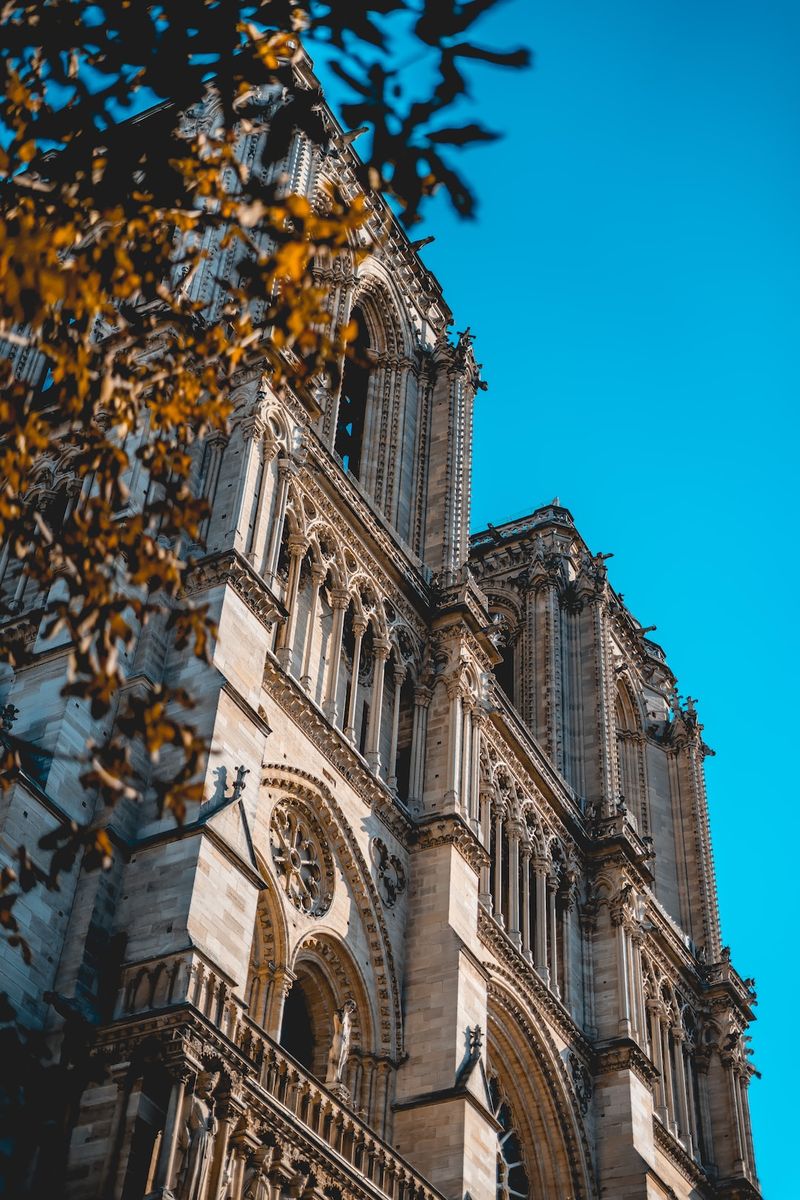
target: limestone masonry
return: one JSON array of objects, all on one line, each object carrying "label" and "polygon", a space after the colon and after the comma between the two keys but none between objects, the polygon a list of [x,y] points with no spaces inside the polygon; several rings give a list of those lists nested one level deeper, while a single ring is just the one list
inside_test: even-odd
[{"label": "limestone masonry", "polygon": [[[341,389],[277,400],[257,366],[238,379],[230,437],[210,439],[197,453],[196,482],[213,507],[193,588],[220,627],[210,668],[176,649],[157,621],[146,627],[127,666],[130,688],[182,683],[198,701],[195,717],[208,745],[205,798],[180,828],[148,804],[121,804],[109,819],[115,857],[110,872],[72,870],[57,893],[37,887],[16,908],[34,952],[31,966],[3,943],[2,984],[28,1026],[57,1030],[63,1019],[44,995],[52,991],[91,1016],[93,1052],[108,1068],[76,1101],[67,1175],[69,1196],[193,1200],[507,1200],[703,1200],[759,1197],[749,1119],[746,1031],[755,998],[721,942],[704,783],[705,743],[692,700],[681,701],[664,655],[612,588],[603,555],[592,554],[559,501],[469,537],[472,410],[480,381],[469,334],[449,337],[450,315],[439,288],[396,223],[380,247],[356,268],[343,259],[319,267],[337,317],[358,321],[360,361],[347,364]],[[82,791],[72,754],[98,733],[85,703],[61,699],[66,648],[42,643],[32,665],[4,685],[0,700],[19,709],[13,734],[33,740],[42,753],[0,802],[3,860],[64,820],[91,821],[94,799]],[[319,154],[299,134],[282,171],[313,200],[327,175],[355,189],[354,151],[327,113],[335,153]],[[3,595],[31,639],[39,639],[37,604],[12,558],[4,557]],[[190,287],[211,313],[220,300],[215,276],[234,271],[233,251],[220,249]],[[241,156],[257,162],[256,134],[242,134]],[[214,122],[211,100],[186,120]],[[373,197],[375,227],[389,215]],[[133,506],[146,483],[130,479]],[[55,463],[49,493],[64,486]]]}]

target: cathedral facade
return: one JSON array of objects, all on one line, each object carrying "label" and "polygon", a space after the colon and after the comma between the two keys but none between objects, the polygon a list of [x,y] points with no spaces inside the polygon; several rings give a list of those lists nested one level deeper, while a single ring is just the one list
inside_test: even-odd
[{"label": "cathedral facade", "polygon": [[[359,348],[337,391],[277,397],[257,365],[238,378],[229,436],[210,439],[197,455],[196,482],[212,508],[191,588],[219,625],[210,666],[180,652],[157,621],[145,627],[127,666],[130,688],[180,683],[196,698],[195,721],[208,744],[204,798],[179,825],[147,803],[120,803],[108,820],[114,863],[105,873],[74,867],[57,892],[33,890],[16,910],[34,953],[29,965],[4,944],[0,964],[5,988],[27,1026],[58,1031],[71,1004],[90,1016],[92,1057],[103,1066],[76,1097],[69,1138],[67,1193],[75,1199],[173,1197],[177,1200],[600,1200],[758,1198],[749,1115],[746,1034],[755,995],[734,969],[720,935],[703,771],[707,748],[692,700],[682,701],[663,653],[612,588],[604,556],[592,552],[559,502],[470,536],[471,415],[481,380],[468,333],[453,338],[442,292],[380,200],[373,199],[375,228],[389,220],[389,235],[356,266],[343,257],[322,270],[336,315],[357,321]],[[42,752],[1,799],[2,854],[24,841],[29,848],[66,818],[83,823],[96,817],[70,752],[97,733],[87,706],[61,697],[67,650],[48,643],[3,690],[2,702],[18,709],[14,732]],[[333,154],[322,157],[299,134],[286,168],[293,188],[313,198],[327,172],[355,188],[354,151],[329,115]],[[7,560],[1,588],[15,620],[40,637],[23,575]],[[191,286],[212,309],[216,275],[231,268],[222,249]]]}]

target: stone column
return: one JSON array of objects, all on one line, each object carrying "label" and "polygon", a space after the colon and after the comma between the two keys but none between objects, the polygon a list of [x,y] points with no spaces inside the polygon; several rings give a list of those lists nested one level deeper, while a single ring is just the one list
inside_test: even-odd
[{"label": "stone column", "polygon": [[700,1115],[698,1109],[694,1085],[695,1073],[696,1069],[694,1059],[694,1046],[691,1040],[687,1039],[683,1044],[684,1062],[684,1069],[689,1113],[690,1129],[693,1146],[693,1155],[697,1161],[701,1161],[701,1153],[702,1145]]},{"label": "stone column", "polygon": [[729,1126],[733,1135],[733,1143],[734,1173],[745,1173],[745,1147],[742,1128],[740,1105],[741,1101],[738,1080],[734,1061],[732,1055],[723,1055],[722,1060],[728,1082],[730,1101],[730,1118]]},{"label": "stone column", "polygon": [[293,466],[290,458],[279,458],[278,463],[278,480],[273,515],[272,526],[270,530],[267,547],[262,566],[262,573],[270,584],[274,579],[277,569],[286,510],[288,498],[289,482]]},{"label": "stone column", "polygon": [[310,666],[320,589],[325,578],[325,569],[314,562],[311,569],[311,601],[308,618],[303,656],[302,672],[300,681],[303,689],[309,693],[311,681]]},{"label": "stone column", "polygon": [[677,1115],[675,1099],[675,1085],[673,1076],[669,1042],[669,1031],[670,1027],[667,1014],[663,1013],[661,1018],[660,1029],[662,1045],[662,1057],[665,1086],[665,1101],[667,1112],[667,1125],[673,1133],[677,1124]]},{"label": "stone column", "polygon": [[344,618],[350,602],[349,594],[340,588],[333,592],[331,599],[333,614],[327,669],[327,683],[323,710],[331,724],[336,725],[339,718],[337,697],[342,645]]},{"label": "stone column", "polygon": [[616,927],[618,995],[619,1005],[618,1032],[624,1036],[631,1036],[630,1003],[630,995],[628,961],[627,934],[625,926],[625,916],[623,906],[612,903],[611,910],[612,925]]},{"label": "stone column", "polygon": [[213,1151],[213,1158],[210,1166],[209,1177],[206,1192],[206,1200],[217,1200],[227,1163],[229,1138],[238,1118],[238,1114],[232,1105],[230,1096],[225,1096],[222,1100],[217,1102],[216,1111],[218,1122],[218,1129]]},{"label": "stone column", "polygon": [[713,1165],[712,1134],[712,1128],[708,1084],[708,1073],[710,1065],[711,1053],[710,1046],[702,1045],[696,1049],[694,1058],[697,1074],[699,1104],[697,1136],[702,1159],[705,1165]]},{"label": "stone column", "polygon": [[472,778],[472,706],[469,700],[462,699],[462,736],[460,770],[460,810],[468,822],[472,814],[472,794],[471,790]]},{"label": "stone column", "polygon": [[480,820],[480,767],[482,715],[476,706],[471,713],[471,752],[470,793],[471,801],[470,814],[472,831],[477,834]]},{"label": "stone column", "polygon": [[367,628],[367,621],[362,617],[356,616],[353,621],[354,647],[349,703],[344,733],[351,742],[355,742],[355,722],[357,695],[362,641]]},{"label": "stone column", "polygon": [[740,1094],[742,1121],[744,1129],[744,1136],[748,1170],[751,1174],[755,1176],[755,1161],[749,1103],[749,1086],[750,1076],[745,1069],[740,1078]]},{"label": "stone column", "polygon": [[287,967],[277,967],[274,972],[270,996],[269,1008],[265,1016],[264,1026],[267,1033],[276,1041],[280,1040],[283,1012],[286,999],[296,978],[296,974]]},{"label": "stone column", "polygon": [[445,800],[450,802],[457,813],[462,811],[460,798],[461,780],[462,716],[462,690],[460,678],[452,675],[447,681],[447,692],[449,700],[448,729],[449,741]]},{"label": "stone column", "polygon": [[174,1078],[169,1100],[155,1178],[155,1191],[172,1189],[176,1155],[178,1147],[178,1133],[183,1114],[186,1090],[191,1074],[188,1068],[180,1068]]},{"label": "stone column", "polygon": [[548,914],[550,949],[550,986],[556,996],[560,996],[560,991],[558,979],[558,951],[557,928],[556,897],[558,886],[558,879],[555,873],[551,871],[547,878],[548,904]]},{"label": "stone column", "polygon": [[[591,903],[586,903],[579,909],[579,922],[581,945],[581,974],[582,998],[584,1014],[584,1026],[591,1031],[595,1031],[595,1011],[593,973],[593,940],[596,929],[596,906]],[[591,1036],[597,1036],[595,1032]]]},{"label": "stone column", "polygon": [[207,539],[211,521],[221,467],[228,440],[220,431],[209,437],[206,450],[207,456],[207,462],[202,481],[202,497],[208,502],[209,510],[208,515],[203,522],[200,533],[203,540]]},{"label": "stone column", "polygon": [[26,589],[29,582],[29,575],[21,568],[18,578],[14,594],[8,606],[13,613],[21,610]]},{"label": "stone column", "polygon": [[684,1044],[685,1036],[682,1028],[677,1025],[672,1028],[672,1035],[675,1047],[675,1069],[677,1077],[675,1083],[678,1098],[677,1113],[682,1140],[690,1156],[693,1155],[686,1076],[684,1058]]},{"label": "stone column", "polygon": [[576,900],[573,888],[569,886],[563,890],[562,897],[561,923],[562,933],[562,966],[564,987],[562,999],[568,1010],[572,1012],[574,1001],[573,991],[572,964],[571,950],[572,946],[572,914],[575,907]]},{"label": "stone column", "polygon": [[666,1127],[668,1124],[665,1070],[663,1060],[663,1046],[661,1034],[661,1019],[660,1006],[656,1000],[651,1000],[648,1005],[651,1023],[651,1056],[659,1074],[656,1084],[656,1114]]},{"label": "stone column", "polygon": [[421,685],[414,690],[414,701],[409,788],[409,803],[421,803],[423,797],[428,711],[432,693],[429,688]]},{"label": "stone column", "polygon": [[365,755],[370,768],[375,774],[379,774],[381,765],[380,748],[385,666],[391,651],[391,643],[386,639],[375,639],[373,648],[374,662],[373,679]]},{"label": "stone column", "polygon": [[535,916],[535,931],[534,964],[537,971],[547,985],[550,981],[547,948],[547,878],[549,871],[549,864],[546,858],[537,856],[534,861],[536,895]]},{"label": "stone column", "polygon": [[270,494],[269,481],[270,464],[278,451],[278,443],[262,441],[261,446],[262,460],[261,483],[256,503],[256,510],[253,526],[250,548],[247,555],[250,562],[257,568],[262,565],[265,553],[266,531],[266,525],[271,505],[272,498]]},{"label": "stone column", "polygon": [[642,938],[641,928],[637,924],[631,931],[629,939],[629,950],[631,962],[631,985],[632,997],[633,1033],[643,1048],[646,1044],[647,1038],[641,958]]},{"label": "stone column", "polygon": [[522,948],[525,958],[530,962],[532,961],[531,944],[530,911],[530,879],[531,847],[527,839],[522,845]]},{"label": "stone column", "polygon": [[508,822],[507,827],[509,842],[509,876],[508,897],[509,901],[508,916],[508,931],[512,941],[519,948],[521,944],[521,939],[519,905],[519,853],[520,839],[523,832],[523,827],[520,821],[513,819]]},{"label": "stone column", "polygon": [[244,553],[247,541],[246,532],[253,497],[249,493],[249,487],[252,465],[257,445],[263,440],[265,429],[263,421],[256,414],[244,419],[238,427],[243,443],[243,460],[240,466],[236,497],[231,514],[232,521],[231,528],[234,547]]},{"label": "stone column", "polygon": [[[488,788],[481,791],[480,798],[481,817],[480,822],[480,839],[488,857],[491,847],[491,821],[492,793]],[[492,912],[491,876],[490,867],[487,857],[487,862],[481,867],[480,876],[480,882],[479,901],[487,911]]]},{"label": "stone column", "polygon": [[285,601],[288,616],[279,633],[279,644],[276,652],[279,663],[287,673],[291,673],[293,654],[293,645],[297,616],[297,603],[302,561],[308,548],[308,541],[300,535],[290,535],[287,544],[290,560]]},{"label": "stone column", "polygon": [[393,674],[394,691],[393,696],[392,719],[391,739],[389,757],[387,765],[388,785],[392,791],[397,792],[397,760],[401,695],[402,688],[406,675],[406,665],[395,663]]},{"label": "stone column", "polygon": [[494,878],[493,914],[498,923],[504,924],[502,900],[502,854],[504,831],[505,808],[500,802],[495,801],[494,810]]}]

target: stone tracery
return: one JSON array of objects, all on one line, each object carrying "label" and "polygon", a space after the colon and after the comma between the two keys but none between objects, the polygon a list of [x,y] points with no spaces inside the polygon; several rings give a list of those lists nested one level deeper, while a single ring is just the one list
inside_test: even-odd
[{"label": "stone tracery", "polygon": [[323,845],[322,837],[306,814],[285,803],[279,803],[274,807],[271,825],[271,848],[273,864],[283,884],[286,894],[297,909],[307,915],[319,917],[330,907],[333,886],[330,858]]}]

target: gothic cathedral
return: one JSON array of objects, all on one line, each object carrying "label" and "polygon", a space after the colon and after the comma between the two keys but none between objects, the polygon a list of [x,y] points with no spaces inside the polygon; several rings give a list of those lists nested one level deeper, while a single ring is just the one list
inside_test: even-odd
[{"label": "gothic cathedral", "polygon": [[[146,804],[119,804],[110,823],[115,861],[106,873],[73,868],[58,892],[35,890],[22,908],[33,962],[2,946],[2,984],[29,1027],[57,1030],[73,1005],[91,1016],[91,1053],[103,1066],[75,1098],[66,1189],[74,1199],[289,1200],[758,1200],[749,1115],[746,1032],[755,998],[721,941],[704,782],[705,745],[693,702],[681,700],[665,656],[614,591],[603,555],[593,553],[558,500],[519,520],[469,535],[472,413],[480,378],[469,335],[453,336],[441,290],[379,198],[371,198],[376,223],[390,222],[390,233],[366,259],[321,269],[338,315],[357,321],[359,350],[337,389],[277,399],[259,369],[241,372],[229,437],[208,440],[196,462],[196,481],[212,505],[203,552],[193,577],[194,594],[212,608],[219,630],[210,667],[176,650],[166,628],[148,624],[128,665],[130,686],[180,682],[198,699],[196,718],[208,746],[204,799],[179,826]],[[88,706],[61,698],[66,654],[50,646],[3,688],[2,702],[20,710],[15,730],[41,751],[0,802],[3,855],[22,841],[30,847],[62,821],[93,818],[70,751],[94,735]],[[314,197],[326,172],[355,189],[355,151],[327,113],[335,154],[320,155],[298,134],[287,167],[293,189]],[[13,562],[4,562],[3,594],[36,639],[35,602]],[[196,298],[215,306],[215,278],[233,268],[222,248],[192,283]],[[209,103],[189,119],[212,121]]]}]

